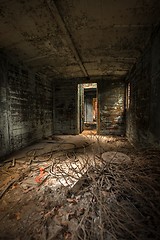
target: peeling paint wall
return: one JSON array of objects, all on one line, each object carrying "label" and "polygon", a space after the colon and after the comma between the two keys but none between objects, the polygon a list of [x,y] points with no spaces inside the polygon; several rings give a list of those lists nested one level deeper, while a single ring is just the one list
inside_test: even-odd
[{"label": "peeling paint wall", "polygon": [[127,79],[129,83],[130,81],[131,91],[130,108],[128,109],[127,118],[127,135],[130,141],[143,145],[148,144],[160,144],[160,53],[160,31],[158,28],[154,33],[143,55],[137,64],[135,65]]},{"label": "peeling paint wall", "polygon": [[111,134],[112,135],[124,135],[125,133],[125,114],[124,110],[125,92],[125,85],[123,81],[107,80],[106,81],[102,81],[98,82],[99,105],[100,117],[100,134],[105,135]]},{"label": "peeling paint wall", "polygon": [[0,107],[1,111],[0,118],[0,158],[6,155],[30,144],[41,138],[53,134],[53,99],[52,82],[48,79],[43,76],[36,75],[21,65],[11,61],[9,61],[3,56],[1,56],[0,69]]},{"label": "peeling paint wall", "polygon": [[78,89],[78,87],[76,83],[76,80],[60,81],[60,80],[55,83],[55,129],[54,133],[57,134],[77,134],[78,132],[78,125],[77,127],[78,121],[77,111],[78,99],[77,95]]}]

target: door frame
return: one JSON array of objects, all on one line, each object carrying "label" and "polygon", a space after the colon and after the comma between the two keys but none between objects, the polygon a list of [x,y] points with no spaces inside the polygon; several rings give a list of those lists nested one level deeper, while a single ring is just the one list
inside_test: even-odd
[{"label": "door frame", "polygon": [[[84,83],[79,83],[78,82],[77,91],[77,126],[78,134],[82,133],[84,129],[84,88],[82,86]],[[98,135],[99,133],[100,120],[99,105],[99,100],[98,87],[98,83],[96,82],[92,82],[95,83],[96,83],[96,91],[97,107],[97,113],[96,120],[97,118],[96,125],[96,129]],[[86,82],[85,83],[86,84],[90,84]]]}]

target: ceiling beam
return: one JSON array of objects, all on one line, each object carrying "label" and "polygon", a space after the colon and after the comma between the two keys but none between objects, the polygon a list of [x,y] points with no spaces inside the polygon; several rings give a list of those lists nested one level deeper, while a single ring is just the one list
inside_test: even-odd
[{"label": "ceiling beam", "polygon": [[89,77],[89,76],[86,69],[76,48],[75,44],[69,31],[59,11],[56,5],[55,4],[54,0],[45,0],[53,18],[56,19],[56,20],[63,32],[64,32],[67,43],[69,47],[72,51],[81,69],[84,74],[85,77]]}]

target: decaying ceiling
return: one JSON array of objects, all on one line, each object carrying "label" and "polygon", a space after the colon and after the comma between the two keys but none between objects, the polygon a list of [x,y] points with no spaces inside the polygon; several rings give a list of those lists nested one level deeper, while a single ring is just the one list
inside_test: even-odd
[{"label": "decaying ceiling", "polygon": [[157,25],[159,17],[160,1],[156,0],[134,0],[130,1],[126,0],[62,0],[34,0],[30,1],[22,0],[0,0],[0,50],[8,54],[15,56],[34,70],[39,71],[53,78],[72,78],[81,77],[110,76],[120,78],[125,76],[142,53],[154,27]]}]

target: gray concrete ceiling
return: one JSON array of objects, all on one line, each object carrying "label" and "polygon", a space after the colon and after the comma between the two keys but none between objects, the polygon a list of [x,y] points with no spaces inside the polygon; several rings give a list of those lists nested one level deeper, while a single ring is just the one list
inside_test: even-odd
[{"label": "gray concrete ceiling", "polygon": [[54,1],[50,0],[0,0],[0,49],[10,55],[15,56],[34,70],[39,71],[53,78],[69,78],[84,77],[105,76],[121,78],[125,76],[142,53],[154,27],[160,20],[160,0],[58,0]]}]

